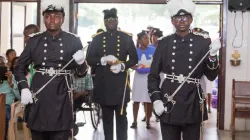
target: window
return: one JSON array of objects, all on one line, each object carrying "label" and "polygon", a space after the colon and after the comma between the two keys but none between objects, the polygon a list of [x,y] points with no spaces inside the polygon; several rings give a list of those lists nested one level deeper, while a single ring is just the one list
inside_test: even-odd
[{"label": "window", "polygon": [[12,42],[13,42],[12,46],[14,50],[16,50],[18,56],[20,55],[24,48],[24,40],[23,31],[25,26],[31,24],[36,24],[37,22],[37,3],[23,3],[25,2],[19,3],[15,2],[14,4],[13,2],[13,16],[12,18],[13,26],[12,34],[13,32],[12,39],[13,39]]}]

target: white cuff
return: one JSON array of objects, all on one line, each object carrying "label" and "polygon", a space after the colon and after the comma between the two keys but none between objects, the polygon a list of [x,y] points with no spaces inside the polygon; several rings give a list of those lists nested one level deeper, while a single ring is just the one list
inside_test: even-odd
[{"label": "white cuff", "polygon": [[125,69],[125,64],[123,63],[121,63],[121,71],[124,72],[126,68]]},{"label": "white cuff", "polygon": [[151,96],[155,93],[159,93],[161,91],[153,91],[155,92],[149,93],[149,96]]},{"label": "white cuff", "polygon": [[107,64],[107,62],[106,57],[102,57],[101,60],[101,65],[106,66]]},{"label": "white cuff", "polygon": [[209,61],[212,62],[216,62],[216,58],[212,59],[209,57]]}]

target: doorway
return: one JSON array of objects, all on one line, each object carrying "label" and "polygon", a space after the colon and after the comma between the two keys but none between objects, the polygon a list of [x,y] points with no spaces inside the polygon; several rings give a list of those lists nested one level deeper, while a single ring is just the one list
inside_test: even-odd
[{"label": "doorway", "polygon": [[[100,0],[91,1],[95,3],[90,3],[90,1],[83,0],[79,3],[75,3],[75,7],[77,15],[76,24],[76,28],[77,34],[81,37],[83,45],[87,45],[87,41],[91,41],[91,36],[96,33],[97,29],[105,29],[103,22],[103,15],[102,11],[105,9],[116,8],[118,11],[119,23],[118,27],[122,30],[133,34],[134,43],[136,40],[136,34],[146,29],[148,25],[161,29],[163,32],[164,36],[168,35],[173,33],[174,29],[171,23],[171,19],[165,6],[165,4],[161,4],[160,1],[154,1],[155,3],[149,1],[145,2],[136,2],[136,0],[128,0],[120,1],[116,3],[108,3],[111,2],[116,2],[111,0],[105,2]],[[222,3],[217,2],[213,3],[210,1],[206,1],[202,0],[197,2],[196,11],[193,22],[191,26],[194,27],[198,27],[204,29],[205,31],[209,31],[209,33],[211,40],[217,39],[221,36],[222,26],[221,22],[222,16]],[[222,116],[217,112],[217,108],[221,111],[224,106],[220,101],[223,100],[222,96],[218,96],[219,87],[218,80],[220,76],[214,81],[212,82],[211,91],[212,94],[211,99],[211,105],[213,116],[214,125],[218,127],[223,129],[224,121],[224,116]],[[133,80],[133,76],[131,76],[131,83]],[[133,85],[133,83],[130,84]]]}]

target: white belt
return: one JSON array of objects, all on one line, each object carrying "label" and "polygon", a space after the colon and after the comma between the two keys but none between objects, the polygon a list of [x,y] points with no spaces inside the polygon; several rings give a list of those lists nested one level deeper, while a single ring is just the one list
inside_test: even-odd
[{"label": "white belt", "polygon": [[53,76],[57,74],[58,76],[61,75],[66,75],[71,74],[71,70],[65,70],[55,69],[51,67],[52,68],[46,69],[39,69],[35,71],[43,74],[41,75],[48,74],[49,76]]},{"label": "white belt", "polygon": [[[185,79],[187,77],[182,75],[184,74],[180,74],[179,76],[174,75],[166,74],[166,79],[170,79],[173,83],[175,81],[173,80],[180,82],[178,83],[182,83]],[[200,84],[200,79],[194,78],[188,78],[187,81],[187,83]]]}]

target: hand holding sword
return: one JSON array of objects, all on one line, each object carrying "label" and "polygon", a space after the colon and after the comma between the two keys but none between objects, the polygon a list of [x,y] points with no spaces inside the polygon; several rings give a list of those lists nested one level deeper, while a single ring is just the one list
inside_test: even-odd
[{"label": "hand holding sword", "polygon": [[37,99],[38,100],[36,97],[36,95],[40,93],[42,89],[43,90],[58,74],[59,73],[61,72],[70,64],[71,64],[75,59],[76,63],[81,64],[85,61],[85,57],[84,50],[89,46],[87,46],[82,49],[83,50],[79,50],[72,56],[73,58],[61,69],[60,69],[58,73],[55,73],[55,75],[46,83],[35,93],[31,94],[31,91],[27,88],[21,90],[21,103],[23,104],[23,108],[26,104],[31,103],[33,103],[32,97],[36,103]]},{"label": "hand holding sword", "polygon": [[[221,47],[221,44],[220,39],[222,38],[219,38],[215,40],[210,44],[208,52],[207,52],[194,68],[184,80],[174,92],[173,94],[169,96],[167,93],[164,96],[165,99],[166,97],[165,108],[162,108],[164,104],[161,100],[156,100],[153,104],[153,105],[156,111],[157,110],[158,114],[157,115],[159,116],[163,114],[161,113],[170,113],[172,110],[174,106],[174,105],[176,102],[174,99],[174,97],[185,83],[186,83],[187,79],[190,78],[190,77],[198,67],[209,54],[211,56],[209,57],[214,57],[217,53]],[[166,104],[167,104],[170,103],[172,104],[172,107],[169,112],[168,109],[168,107],[167,109]]]}]

